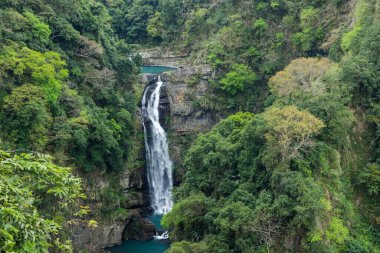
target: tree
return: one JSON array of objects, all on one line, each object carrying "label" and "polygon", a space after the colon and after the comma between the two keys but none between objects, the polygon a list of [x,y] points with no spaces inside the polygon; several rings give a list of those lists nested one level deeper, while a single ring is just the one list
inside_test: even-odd
[{"label": "tree", "polygon": [[[164,216],[161,222],[164,227],[171,230],[170,236],[174,239],[179,240],[186,238],[192,238],[192,240],[200,240],[202,231],[204,228],[204,216],[207,212],[208,206],[207,202],[208,200],[204,194],[198,193],[199,194],[194,194],[185,199],[180,202],[175,204],[173,208],[169,213]],[[200,235],[197,235],[197,230]]]},{"label": "tree", "polygon": [[35,40],[37,40],[44,44],[45,44],[49,43],[50,39],[51,31],[48,25],[40,21],[33,13],[29,12],[25,12],[24,15],[27,19],[32,31],[34,41]]},{"label": "tree", "polygon": [[238,173],[237,166],[239,159],[239,152],[241,147],[240,140],[243,130],[253,118],[253,114],[240,112],[227,118],[214,127],[209,133],[199,136],[192,147],[188,151],[186,155],[184,164],[187,169],[186,184],[197,190],[201,191],[207,195],[220,196],[225,196],[230,194],[237,186],[235,180],[229,180],[232,178],[237,178]]},{"label": "tree", "polygon": [[52,37],[51,39],[55,41],[57,40],[76,41],[80,39],[80,35],[79,31],[76,30],[70,22],[63,18],[53,16],[49,21],[52,31]]},{"label": "tree", "polygon": [[312,145],[313,143],[312,137],[318,134],[325,125],[321,120],[315,117],[310,113],[306,111],[300,111],[294,106],[286,106],[288,107],[281,108],[273,107],[262,114],[262,119],[264,120],[266,129],[264,134],[266,141],[267,149],[267,153],[271,159],[275,158],[279,156],[281,161],[289,160],[300,156],[300,151]]},{"label": "tree", "polygon": [[214,223],[222,234],[225,234],[235,239],[239,238],[240,235],[244,233],[244,230],[248,221],[252,219],[252,212],[251,208],[240,202],[230,202],[218,211],[218,215],[214,222]]},{"label": "tree", "polygon": [[[80,208],[78,201],[84,197],[81,186],[81,180],[73,176],[70,168],[60,167],[52,163],[52,158],[44,155],[36,154],[27,154],[13,155],[0,150],[0,190],[2,193],[0,197],[0,250],[4,252],[48,252],[48,250],[54,248],[59,252],[72,252],[71,246],[69,241],[61,241],[60,236],[64,224],[59,221],[62,214],[66,214],[80,216],[86,214],[89,210],[85,207]],[[93,220],[89,224],[96,225]]]},{"label": "tree", "polygon": [[191,45],[193,41],[194,35],[198,35],[201,33],[203,33],[206,25],[205,21],[207,17],[208,11],[208,10],[204,8],[200,8],[191,12],[185,23],[185,31],[184,31],[182,36],[184,37],[185,43],[186,44],[190,46]]},{"label": "tree", "polygon": [[100,93],[101,91],[105,91],[111,89],[116,82],[116,77],[115,79],[116,72],[110,69],[106,68],[104,68],[100,70],[92,69],[92,67],[90,71],[83,74],[84,79],[83,83],[88,83],[92,85],[92,90],[96,93]]},{"label": "tree", "polygon": [[319,15],[318,10],[312,7],[308,7],[308,8],[301,10],[300,16],[302,32],[299,32],[293,35],[293,43],[297,46],[303,51],[309,51],[324,37],[324,33],[322,29],[319,24]]},{"label": "tree", "polygon": [[277,72],[274,76],[270,78],[269,85],[271,92],[275,94],[280,97],[288,96],[297,91],[302,92],[310,92],[314,96],[318,95],[324,92],[326,88],[323,81],[328,70],[329,70],[336,65],[332,63],[326,58],[297,58],[299,59],[292,60],[288,66],[282,71]]},{"label": "tree", "polygon": [[352,48],[352,44],[354,40],[355,39],[356,39],[359,34],[361,30],[361,27],[359,26],[355,26],[353,29],[343,35],[341,44],[341,48],[346,51],[348,51]]},{"label": "tree", "polygon": [[159,37],[163,34],[164,30],[164,26],[161,17],[161,13],[159,12],[155,12],[154,16],[151,18],[149,20],[147,27],[147,31],[149,35],[155,38]]},{"label": "tree", "polygon": [[367,190],[369,195],[378,195],[380,192],[380,166],[377,164],[369,164],[359,172],[358,183],[365,186]]},{"label": "tree", "polygon": [[238,92],[244,91],[248,86],[252,86],[255,80],[256,80],[256,76],[254,72],[247,66],[242,64],[234,64],[231,71],[227,73],[225,77],[220,80],[220,85],[221,89],[227,91],[230,95],[234,95]]},{"label": "tree", "polygon": [[257,19],[254,23],[253,26],[253,27],[255,31],[255,33],[259,36],[263,36],[268,28],[269,27],[265,20],[262,18]]},{"label": "tree", "polygon": [[88,38],[84,36],[80,36],[80,43],[78,43],[78,46],[74,53],[76,56],[84,58],[88,60],[92,58],[100,58],[103,53],[103,48],[100,44],[93,40],[89,39]]},{"label": "tree", "polygon": [[8,79],[18,86],[27,83],[32,84],[41,88],[45,94],[46,98],[53,104],[56,103],[60,94],[62,86],[62,82],[67,78],[68,72],[65,61],[63,61],[58,53],[51,51],[43,53],[38,52],[25,47],[18,49],[10,47],[4,47],[0,56],[0,74],[3,78]]},{"label": "tree", "polygon": [[326,232],[326,235],[327,239],[332,241],[338,244],[342,244],[346,240],[349,238],[349,229],[343,225],[343,222],[339,218],[333,217],[328,228]]},{"label": "tree", "polygon": [[3,116],[1,119],[1,133],[4,140],[11,144],[11,147],[14,147],[42,151],[45,147],[48,140],[48,132],[52,119],[49,111],[46,97],[41,88],[28,84],[14,89],[12,93],[4,99],[3,112]]},{"label": "tree", "polygon": [[272,217],[270,212],[268,209],[266,212],[259,210],[261,211],[256,212],[254,216],[254,219],[248,223],[247,222],[246,229],[251,232],[256,233],[257,233],[259,237],[264,243],[267,249],[268,253],[270,252],[270,248],[275,244],[276,240],[279,236],[282,231],[281,230],[283,229],[281,224],[280,221]]},{"label": "tree", "polygon": [[168,253],[205,253],[210,252],[209,249],[209,248],[206,242],[193,243],[185,241],[181,241],[183,242],[176,242],[165,252]]},{"label": "tree", "polygon": [[119,36],[126,39],[127,41],[136,42],[142,42],[148,38],[149,31],[153,31],[148,27],[152,24],[150,20],[152,16],[154,20],[154,11],[157,4],[158,0],[135,0],[131,1],[117,1],[110,3],[111,14],[113,17],[113,25]]},{"label": "tree", "polygon": [[347,105],[351,98],[350,93],[350,88],[341,79],[341,70],[337,64],[333,63],[326,58],[300,58],[291,61],[289,65],[284,70],[277,73],[269,80],[269,86],[271,91],[276,97],[274,104],[281,106],[292,104],[303,110],[307,110],[317,117],[324,121],[326,125],[322,133],[322,139],[328,141],[334,145],[341,147],[348,145],[347,141],[352,128],[352,124],[354,120],[353,114],[349,109]]}]

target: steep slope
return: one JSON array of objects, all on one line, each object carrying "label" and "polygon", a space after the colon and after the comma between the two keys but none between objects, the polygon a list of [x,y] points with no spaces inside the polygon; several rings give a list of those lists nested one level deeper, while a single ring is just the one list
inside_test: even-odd
[{"label": "steep slope", "polygon": [[[112,19],[104,5],[99,1],[53,0],[31,1],[7,1],[0,2],[0,102],[1,114],[0,143],[1,149],[18,153],[23,152],[42,152],[52,155],[56,164],[75,167],[75,174],[83,178],[84,189],[88,198],[80,204],[89,206],[89,213],[84,216],[85,220],[96,219],[99,225],[90,227],[81,222],[67,223],[72,218],[59,213],[54,213],[61,224],[70,232],[60,236],[72,239],[76,251],[88,249],[92,252],[100,252],[102,247],[121,242],[122,232],[130,217],[139,215],[149,204],[143,193],[146,187],[143,171],[142,135],[140,131],[140,119],[135,117],[137,100],[136,87],[138,80],[140,56],[136,56],[134,48],[118,38],[112,29]],[[47,210],[49,204],[45,203]]]}]

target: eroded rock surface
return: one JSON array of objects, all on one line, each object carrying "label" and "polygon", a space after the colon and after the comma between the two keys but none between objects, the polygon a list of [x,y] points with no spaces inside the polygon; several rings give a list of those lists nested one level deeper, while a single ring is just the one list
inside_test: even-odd
[{"label": "eroded rock surface", "polygon": [[[175,185],[180,182],[184,173],[184,169],[182,165],[184,153],[188,149],[192,142],[199,133],[209,130],[213,126],[220,120],[221,115],[211,110],[205,110],[197,107],[195,102],[208,95],[210,88],[208,80],[214,75],[209,65],[202,65],[198,66],[184,66],[174,71],[166,72],[160,76],[164,83],[161,91],[160,106],[160,122],[168,134],[170,153],[171,158],[174,164],[175,172]],[[144,74],[141,79],[148,85],[153,85],[157,81],[158,75],[154,75]]]},{"label": "eroded rock surface", "polygon": [[80,225],[72,226],[70,227],[72,237],[73,245],[75,252],[81,252],[82,250],[86,250],[91,253],[105,252],[104,247],[114,245],[120,244],[122,240],[122,233],[126,225],[127,221],[125,222],[119,222],[107,224],[99,224],[96,229],[92,229],[85,225],[84,224]]},{"label": "eroded rock surface", "polygon": [[126,240],[132,240],[130,239],[142,241],[152,240],[154,235],[155,235],[156,230],[155,226],[152,222],[147,219],[143,218],[139,218],[141,219],[136,219],[131,222],[125,229],[123,233],[123,239]]},{"label": "eroded rock surface", "polygon": [[[103,248],[121,244],[123,239],[123,232],[133,220],[139,219],[147,215],[152,212],[149,201],[149,196],[144,167],[137,169],[124,171],[119,177],[120,194],[124,194],[126,198],[120,205],[120,208],[125,209],[125,215],[113,219],[98,217],[94,217],[98,223],[97,228],[91,228],[84,222],[79,222],[76,224],[72,224],[68,227],[75,252],[81,252],[85,250],[91,253],[102,253],[107,251]],[[106,176],[101,174],[93,174],[85,176],[86,186],[85,190],[88,197],[86,204],[89,205],[92,213],[98,212],[108,203],[104,203],[100,195],[112,184]]]},{"label": "eroded rock surface", "polygon": [[186,67],[170,73],[164,76],[168,81],[166,86],[170,107],[169,145],[171,152],[171,159],[173,160],[175,171],[175,185],[181,181],[184,174],[183,159],[184,155],[198,134],[206,131],[213,127],[220,119],[221,115],[211,110],[205,110],[200,108],[195,105],[196,101],[201,99],[210,92],[210,87],[207,79],[212,77],[213,73],[210,67],[206,65],[192,67]]}]

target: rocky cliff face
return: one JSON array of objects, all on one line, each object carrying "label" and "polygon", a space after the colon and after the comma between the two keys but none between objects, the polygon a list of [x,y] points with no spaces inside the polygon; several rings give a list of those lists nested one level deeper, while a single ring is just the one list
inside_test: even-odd
[{"label": "rocky cliff face", "polygon": [[143,59],[143,63],[146,65],[166,66],[175,67],[179,67],[188,66],[188,55],[186,54],[177,54],[179,53],[173,54],[172,52],[166,51],[161,48],[152,48],[150,49],[144,50],[144,51],[140,53]]},{"label": "rocky cliff face", "polygon": [[125,222],[113,222],[108,224],[100,224],[96,229],[92,229],[85,225],[72,226],[71,230],[73,245],[75,252],[81,252],[85,250],[91,253],[106,252],[104,249],[105,247],[113,245],[120,244],[122,240],[122,234],[126,225]]},{"label": "rocky cliff face", "polygon": [[[209,87],[208,80],[213,74],[211,68],[206,65],[192,67],[184,66],[174,71],[164,73],[162,77],[164,85],[161,91],[160,106],[160,119],[161,123],[168,134],[169,145],[171,158],[173,160],[175,172],[175,185],[180,182],[184,173],[183,162],[183,158],[184,154],[194,140],[197,134],[208,130],[220,120],[221,116],[213,111],[200,109],[195,105],[194,101],[200,99],[209,93]],[[145,82],[150,83],[157,81],[157,75],[145,75],[143,78]]]},{"label": "rocky cliff face", "polygon": [[[82,175],[85,180],[85,191],[88,198],[85,204],[89,206],[91,210],[91,214],[96,214],[92,218],[98,221],[98,226],[95,228],[90,228],[83,222],[71,225],[67,228],[70,234],[75,252],[87,251],[91,253],[96,253],[107,252],[103,249],[109,246],[121,244],[123,239],[123,234],[127,231],[131,231],[131,227],[134,226],[136,220],[138,221],[152,211],[150,207],[149,198],[148,186],[145,174],[146,171],[144,167],[140,167],[139,169],[127,170],[123,173],[115,177],[100,174]],[[109,201],[120,201],[112,209],[117,209],[121,213],[116,212],[110,217],[104,217],[102,212],[109,205]],[[113,199],[105,200],[104,195],[111,190],[119,192],[115,193],[123,197],[123,201],[118,200],[117,198]],[[137,235],[146,236],[142,231],[133,238],[140,239]],[[117,210],[110,210],[111,212]]]}]

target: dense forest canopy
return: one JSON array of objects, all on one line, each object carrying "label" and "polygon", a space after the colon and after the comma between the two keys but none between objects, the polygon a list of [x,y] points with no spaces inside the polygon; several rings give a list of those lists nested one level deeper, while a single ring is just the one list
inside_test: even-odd
[{"label": "dense forest canopy", "polygon": [[[71,170],[53,164],[78,168],[75,174],[100,172],[115,173],[124,170],[128,159],[133,155],[132,141],[135,134],[135,121],[134,117],[136,104],[135,89],[140,60],[133,47],[117,37],[112,27],[112,19],[107,8],[100,1],[49,1],[5,1],[0,2],[0,105],[1,109],[0,145],[3,152],[0,159],[0,187],[2,194],[0,202],[0,252],[45,252],[53,248],[62,252],[69,252],[71,247],[70,235],[62,233],[64,227],[71,223],[83,222],[79,216],[88,216],[89,209],[83,203],[82,185],[81,180],[71,175]],[[49,153],[53,158],[38,155],[34,152]],[[96,226],[95,222],[84,217],[91,226]]]},{"label": "dense forest canopy", "polygon": [[[65,229],[71,222],[86,222],[86,226],[97,226],[88,207],[84,206],[83,181],[95,174],[112,178],[140,163],[137,156],[141,134],[135,114],[141,88],[138,76],[142,62],[138,49],[154,47],[165,48],[181,55],[187,55],[192,65],[210,65],[214,74],[207,82],[209,91],[206,96],[194,99],[193,104],[201,110],[221,114],[226,118],[210,130],[194,139],[184,158],[185,175],[183,181],[174,191],[175,206],[163,219],[162,223],[170,232],[172,243],[169,253],[198,252],[222,253],[235,252],[380,252],[380,0],[144,0],[1,0],[0,6],[0,164],[0,252],[71,252],[70,236]],[[101,198],[107,206],[92,211],[110,217],[126,215],[119,207],[123,197],[117,186],[111,185]]]},{"label": "dense forest canopy", "polygon": [[2,1],[0,14],[1,24],[0,29],[1,33],[0,42],[2,46],[0,61],[2,86],[1,97],[3,111],[1,135],[6,148],[13,148],[52,152],[58,160],[65,162],[70,159],[72,164],[88,171],[98,169],[112,171],[121,170],[131,148],[127,140],[134,133],[133,120],[135,101],[133,94],[133,84],[139,71],[132,57],[134,57],[133,48],[117,38],[111,27],[111,18],[106,8],[98,1],[32,1],[26,3],[22,1]]}]

